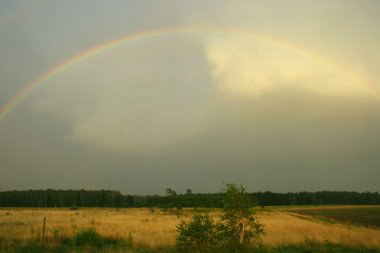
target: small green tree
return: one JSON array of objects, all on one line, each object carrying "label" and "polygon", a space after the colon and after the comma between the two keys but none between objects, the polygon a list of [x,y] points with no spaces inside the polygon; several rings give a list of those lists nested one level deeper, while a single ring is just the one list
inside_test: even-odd
[{"label": "small green tree", "polygon": [[171,188],[167,188],[166,191],[167,196],[176,196],[177,195],[176,191],[172,190]]},{"label": "small green tree", "polygon": [[178,248],[183,252],[183,251],[195,253],[195,252],[202,253],[209,252],[210,248],[217,243],[217,235],[216,224],[205,210],[195,210],[192,217],[191,221],[187,223],[183,221],[177,226],[177,230],[179,234],[176,239],[176,244]]},{"label": "small green tree", "polygon": [[260,241],[260,237],[264,231],[263,226],[256,219],[252,208],[254,204],[249,197],[242,185],[231,184],[227,184],[223,191],[224,197],[224,201],[223,214],[219,221],[215,222],[210,218],[207,212],[203,211],[196,211],[193,216],[192,220],[187,223],[183,221],[176,227],[179,234],[177,237],[177,246],[189,252],[210,252],[217,247],[226,249],[230,252],[241,252],[252,247],[257,245]]},{"label": "small green tree", "polygon": [[238,252],[244,249],[257,245],[260,241],[260,237],[264,231],[262,223],[261,225],[254,216],[253,208],[254,204],[249,197],[242,185],[239,186],[235,184],[227,184],[223,192],[225,196],[223,212],[219,225],[218,224],[222,243],[232,252]]}]

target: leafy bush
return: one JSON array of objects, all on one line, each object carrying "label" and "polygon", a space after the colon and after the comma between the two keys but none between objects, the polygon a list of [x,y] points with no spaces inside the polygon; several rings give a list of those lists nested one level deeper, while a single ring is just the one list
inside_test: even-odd
[{"label": "leafy bush", "polygon": [[94,229],[96,228],[88,228],[82,230],[74,235],[73,240],[75,246],[85,246],[100,247],[104,246],[105,242],[105,239]]},{"label": "leafy bush", "polygon": [[252,208],[254,204],[251,200],[246,192],[244,187],[233,184],[227,184],[223,192],[224,196],[224,203],[223,214],[217,222],[214,222],[205,211],[198,211],[194,213],[191,221],[187,222],[182,221],[177,227],[179,234],[176,239],[177,247],[192,252],[201,252],[199,253],[210,252],[214,248],[225,249],[229,252],[241,252],[245,250],[259,245],[260,241],[260,236],[264,233],[263,225],[258,222],[254,215]]},{"label": "leafy bush", "polygon": [[177,230],[179,234],[176,239],[177,243],[177,248],[183,251],[194,252],[198,252],[203,253],[208,251],[211,247],[217,243],[217,227],[215,223],[209,216],[207,212],[203,210],[195,210],[191,221],[187,223],[183,221],[177,226]]},{"label": "leafy bush", "polygon": [[107,237],[105,237],[101,235],[97,232],[95,228],[91,227],[82,230],[76,233],[73,237],[73,243],[75,247],[94,248],[112,247],[116,246],[120,246],[132,247],[133,241],[132,235],[130,234],[126,241],[123,240],[119,238]]}]

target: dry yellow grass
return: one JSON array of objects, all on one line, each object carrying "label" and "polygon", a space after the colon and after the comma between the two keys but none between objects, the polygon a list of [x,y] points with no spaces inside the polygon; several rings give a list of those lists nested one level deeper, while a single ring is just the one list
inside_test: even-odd
[{"label": "dry yellow grass", "polygon": [[[64,237],[70,237],[82,228],[95,227],[99,233],[107,237],[122,238],[126,239],[131,234],[135,244],[155,246],[164,245],[173,245],[176,232],[176,226],[181,220],[190,218],[190,211],[184,211],[182,215],[168,214],[157,209],[153,212],[148,209],[92,209],[75,210],[59,209],[0,209],[0,236],[5,242],[24,241],[41,238],[43,217],[47,217],[46,230],[46,239],[52,241]],[[313,219],[281,212],[260,212],[257,216],[264,225],[266,233],[263,237],[263,244],[270,246],[275,246],[296,243],[303,243],[306,237],[310,239],[325,240],[346,245],[363,245],[380,248],[380,229],[376,229],[360,227],[351,227],[344,225],[323,223]]]},{"label": "dry yellow grass", "polygon": [[262,213],[259,217],[262,222],[265,226],[266,235],[263,238],[264,244],[271,246],[290,244],[291,243],[296,244],[303,243],[306,237],[310,239],[314,239],[320,241],[327,240],[331,242],[346,245],[367,245],[365,246],[380,248],[380,230],[376,229],[361,227],[356,227],[339,224],[324,223],[311,218],[299,215],[290,214],[283,212],[274,212],[272,213]]}]

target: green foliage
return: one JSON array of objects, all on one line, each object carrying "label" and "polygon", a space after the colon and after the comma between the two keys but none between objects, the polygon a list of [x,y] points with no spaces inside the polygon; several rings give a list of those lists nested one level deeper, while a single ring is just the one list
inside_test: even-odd
[{"label": "green foliage", "polygon": [[215,245],[217,242],[218,234],[217,227],[215,223],[209,216],[207,212],[203,210],[195,210],[191,221],[187,223],[183,221],[177,226],[177,230],[179,234],[176,239],[178,249],[185,251],[192,252],[199,252],[201,253],[208,252],[211,246]]},{"label": "green foliage", "polygon": [[75,246],[83,246],[102,247],[103,245],[105,240],[103,238],[95,229],[96,228],[88,228],[80,231],[74,235],[73,240]]},{"label": "green foliage", "polygon": [[[11,191],[0,191],[0,207],[69,207],[73,206],[82,207],[146,207],[171,208],[179,206],[186,207],[222,208],[222,194],[218,193],[210,193],[204,194],[200,193],[194,194],[191,189],[187,189],[184,194],[178,194],[173,189],[167,188],[165,196],[155,195],[147,195],[143,196],[133,195],[124,195],[117,191],[105,190],[98,190],[94,191],[84,190],[55,190],[51,189],[43,190]],[[267,191],[263,192],[250,193],[249,196],[253,199],[257,199],[259,204],[263,206],[308,205],[345,204],[380,204],[380,193],[376,192],[365,192],[361,193],[355,192],[340,192],[334,191],[282,193],[276,193]]]},{"label": "green foliage", "polygon": [[176,196],[177,195],[176,191],[172,190],[171,188],[167,188],[166,190],[167,196]]},{"label": "green foliage", "polygon": [[223,213],[219,225],[219,229],[223,245],[232,252],[238,252],[253,245],[257,246],[260,241],[260,236],[264,233],[263,225],[259,223],[255,217],[252,209],[254,205],[242,185],[239,186],[234,184],[227,184],[223,192],[225,196],[225,201],[223,209]]},{"label": "green foliage", "polygon": [[73,243],[75,247],[84,248],[102,248],[106,246],[118,245],[122,245],[126,246],[131,247],[133,243],[133,239],[131,233],[128,238],[126,242],[121,240],[122,239],[111,238],[107,238],[100,235],[96,230],[97,229],[90,227],[92,228],[87,228],[80,231],[75,234],[73,238]]},{"label": "green foliage", "polygon": [[233,184],[227,184],[223,191],[224,201],[223,216],[215,223],[205,211],[198,211],[194,213],[192,220],[187,223],[183,221],[176,227],[179,234],[177,237],[177,246],[191,252],[209,252],[215,247],[226,249],[230,252],[241,252],[250,249],[259,244],[261,234],[264,232],[263,227],[256,219],[252,210],[253,205],[254,205],[246,192],[244,187]]},{"label": "green foliage", "polygon": [[370,253],[376,253],[380,252],[379,250],[367,248],[365,247],[352,247],[339,245],[326,240],[322,241],[306,238],[303,247],[302,253],[339,253],[343,252],[347,253],[351,252]]},{"label": "green foliage", "polygon": [[[23,242],[17,241],[10,243],[7,241],[0,242],[0,252],[15,253],[72,253],[76,252],[109,253],[159,253],[168,253],[201,252],[196,250],[185,250],[182,248],[177,248],[170,246],[156,246],[140,245],[131,247],[131,244],[127,243],[108,244],[103,247],[85,247],[73,245],[71,241],[67,242],[61,241],[61,243],[48,245],[42,249],[40,240],[32,240]],[[321,253],[380,253],[380,248],[374,248],[362,246],[350,246],[337,244],[326,241],[318,241],[310,239],[306,239],[304,243],[300,244],[283,245],[275,247],[261,246],[254,249],[248,249],[239,251],[239,253]],[[212,253],[231,253],[230,249],[221,247],[216,245],[211,245],[211,247],[203,252]]]}]

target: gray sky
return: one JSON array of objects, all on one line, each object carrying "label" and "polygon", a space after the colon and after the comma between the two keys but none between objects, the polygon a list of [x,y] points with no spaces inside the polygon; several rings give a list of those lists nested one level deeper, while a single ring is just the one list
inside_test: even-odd
[{"label": "gray sky", "polygon": [[[130,1],[114,0],[104,1],[6,0],[0,3],[0,109],[15,98],[16,94],[38,77],[70,58],[93,47],[124,36],[176,26],[173,32],[140,38],[92,55],[68,67],[34,89],[5,115],[0,115],[0,190],[57,188],[113,189],[136,194],[163,194],[168,187],[183,193],[187,187],[196,192],[218,192],[224,182],[243,183],[249,191],[298,191],[335,190],[380,191],[380,65],[379,0],[335,0],[323,1],[302,0],[234,1]],[[184,27],[194,27],[185,33]]]}]

